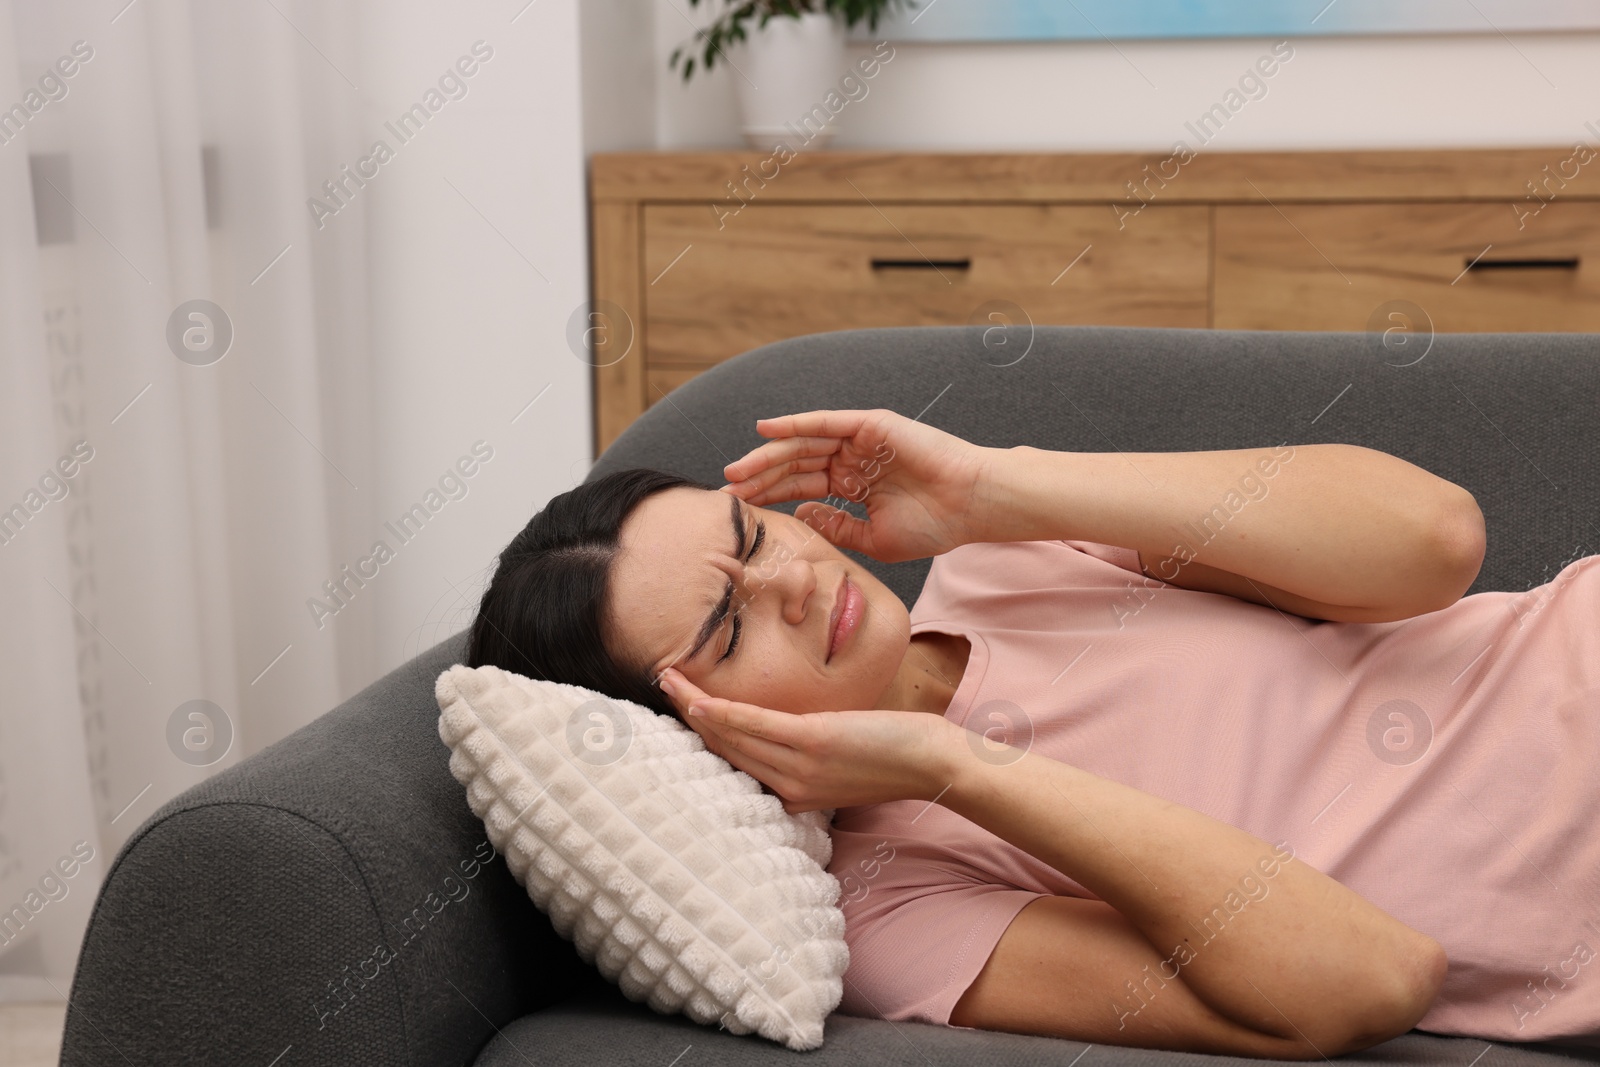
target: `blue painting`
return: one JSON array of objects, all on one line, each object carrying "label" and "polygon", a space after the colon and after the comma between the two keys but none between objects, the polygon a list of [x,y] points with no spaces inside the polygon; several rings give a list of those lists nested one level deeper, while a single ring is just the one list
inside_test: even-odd
[{"label": "blue painting", "polygon": [[960,41],[1074,40],[1227,37],[1289,37],[1315,34],[1496,33],[1600,29],[1600,3],[1590,0],[1346,0],[915,0],[915,7],[881,20],[875,33],[862,22],[850,34],[855,40]]}]

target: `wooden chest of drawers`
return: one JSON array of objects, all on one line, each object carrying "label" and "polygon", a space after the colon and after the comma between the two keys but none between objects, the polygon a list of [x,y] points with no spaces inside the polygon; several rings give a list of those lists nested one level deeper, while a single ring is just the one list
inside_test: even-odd
[{"label": "wooden chest of drawers", "polygon": [[1394,300],[1421,310],[1415,328],[1442,331],[1600,331],[1600,161],[1575,148],[1355,153],[1215,153],[1188,158],[1131,155],[809,152],[788,159],[748,152],[600,154],[590,158],[593,287],[587,357],[595,364],[596,450],[601,450],[650,404],[711,365],[765,343],[802,334],[857,327],[991,322],[1022,316],[1035,323],[1362,331]]}]

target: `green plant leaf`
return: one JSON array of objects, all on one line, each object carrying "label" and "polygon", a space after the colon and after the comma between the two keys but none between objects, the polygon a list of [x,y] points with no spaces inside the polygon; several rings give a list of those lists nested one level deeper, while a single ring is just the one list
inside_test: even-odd
[{"label": "green plant leaf", "polygon": [[[708,72],[714,68],[719,53],[725,61],[724,46],[749,40],[748,23],[754,18],[757,31],[763,30],[774,17],[798,18],[803,14],[817,12],[839,16],[847,30],[865,17],[871,29],[876,30],[879,16],[905,5],[915,9],[917,0],[727,0],[731,5],[710,25],[696,31],[695,38],[674,51],[668,65],[675,66],[686,50],[704,41],[703,53],[698,62],[699,69]],[[691,61],[684,66],[684,80],[688,82],[696,64]],[[690,7],[698,7],[699,0],[690,0]]]}]

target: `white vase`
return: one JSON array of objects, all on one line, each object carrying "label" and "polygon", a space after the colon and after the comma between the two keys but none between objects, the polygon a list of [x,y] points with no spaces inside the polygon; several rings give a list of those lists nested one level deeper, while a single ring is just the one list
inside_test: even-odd
[{"label": "white vase", "polygon": [[837,92],[837,83],[845,73],[845,32],[842,22],[826,12],[811,12],[797,18],[776,16],[758,30],[753,19],[747,25],[747,38],[729,51],[729,57],[738,69],[733,72],[741,118],[741,133],[753,148],[771,149],[779,140],[795,152],[822,147],[837,130],[837,118],[822,104],[830,91]]}]

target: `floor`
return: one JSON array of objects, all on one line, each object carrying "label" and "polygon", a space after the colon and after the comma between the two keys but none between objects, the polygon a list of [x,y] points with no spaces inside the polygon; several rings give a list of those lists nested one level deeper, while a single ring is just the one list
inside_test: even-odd
[{"label": "floor", "polygon": [[0,1067],[57,1067],[66,1006],[58,1003],[36,1004],[0,1004]]}]

